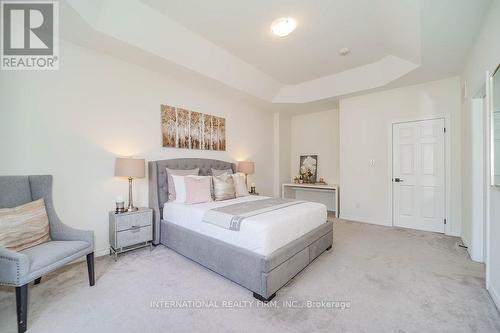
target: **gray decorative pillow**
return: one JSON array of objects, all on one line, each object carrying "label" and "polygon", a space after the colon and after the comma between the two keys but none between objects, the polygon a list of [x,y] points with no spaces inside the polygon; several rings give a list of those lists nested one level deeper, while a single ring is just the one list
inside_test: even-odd
[{"label": "gray decorative pillow", "polygon": [[172,176],[172,175],[183,176],[193,175],[194,176],[198,176],[199,172],[199,168],[184,170],[172,169],[166,168],[167,173],[168,195],[168,201],[172,201],[176,199],[176,195],[174,183]]},{"label": "gray decorative pillow", "polygon": [[235,198],[235,188],[233,179],[230,174],[225,173],[219,176],[213,176],[214,194],[216,201],[231,199]]},{"label": "gray decorative pillow", "polygon": [[233,170],[231,169],[225,169],[219,170],[221,169],[216,169],[212,168],[211,171],[212,176],[219,176],[223,174],[233,174]]}]

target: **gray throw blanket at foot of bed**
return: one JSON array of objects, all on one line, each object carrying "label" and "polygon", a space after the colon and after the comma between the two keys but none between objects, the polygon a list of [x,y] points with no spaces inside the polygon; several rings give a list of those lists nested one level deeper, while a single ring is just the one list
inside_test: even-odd
[{"label": "gray throw blanket at foot of bed", "polygon": [[206,211],[203,217],[203,222],[210,223],[223,228],[235,231],[239,231],[242,223],[246,218],[285,208],[294,205],[304,203],[305,201],[290,200],[284,199],[275,199],[272,198],[268,199],[257,200],[239,203],[212,209]]}]

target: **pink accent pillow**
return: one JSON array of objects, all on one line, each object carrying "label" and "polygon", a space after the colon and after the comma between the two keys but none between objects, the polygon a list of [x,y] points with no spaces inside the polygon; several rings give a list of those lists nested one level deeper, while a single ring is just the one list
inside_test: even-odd
[{"label": "pink accent pillow", "polygon": [[210,177],[195,177],[187,176],[184,178],[186,187],[186,204],[192,204],[208,202],[212,202],[211,187],[211,182]]}]

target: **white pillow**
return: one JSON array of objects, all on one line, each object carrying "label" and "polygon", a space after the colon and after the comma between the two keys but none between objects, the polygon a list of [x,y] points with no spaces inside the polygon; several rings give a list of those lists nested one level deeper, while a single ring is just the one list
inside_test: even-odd
[{"label": "white pillow", "polygon": [[235,189],[235,193],[236,197],[239,197],[248,196],[249,194],[245,179],[245,175],[238,173],[236,174],[231,174],[231,175],[233,179]]},{"label": "white pillow", "polygon": [[174,202],[179,203],[185,203],[186,199],[186,187],[185,182],[184,180],[185,176],[171,175],[174,183],[174,185],[176,196]]}]

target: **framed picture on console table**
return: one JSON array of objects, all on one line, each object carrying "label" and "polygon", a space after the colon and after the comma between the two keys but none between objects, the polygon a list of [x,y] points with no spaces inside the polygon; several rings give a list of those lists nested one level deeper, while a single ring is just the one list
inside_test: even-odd
[{"label": "framed picture on console table", "polygon": [[318,155],[301,155],[300,158],[299,173],[301,176],[304,183],[314,184],[317,180],[317,169]]}]

